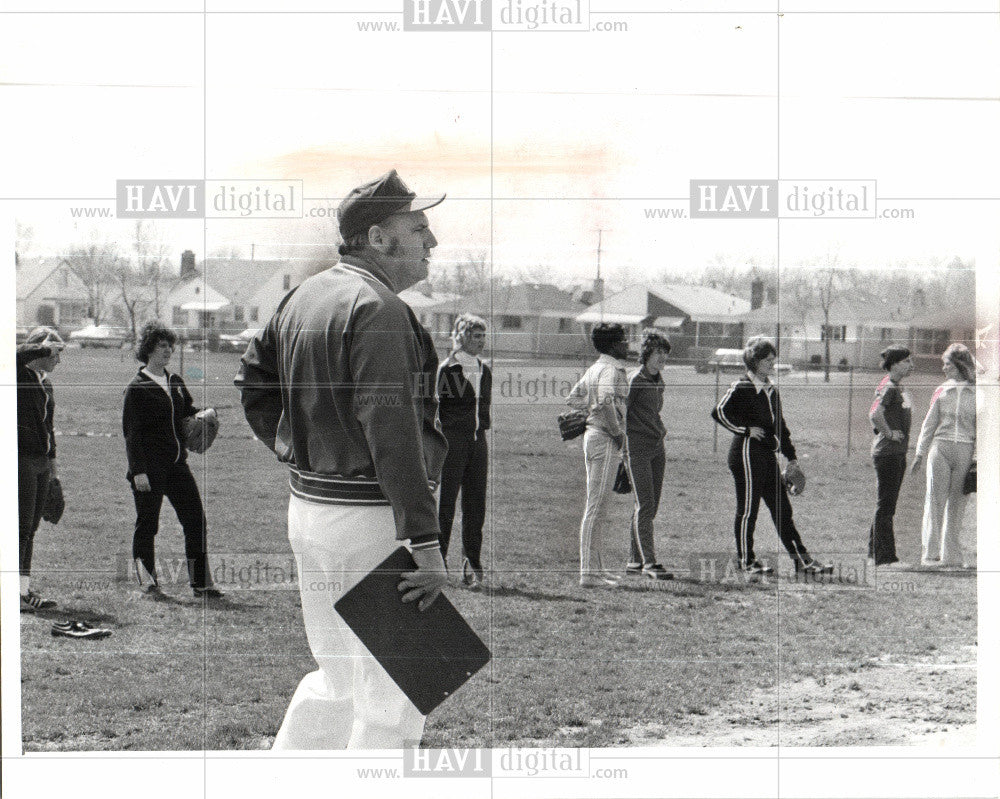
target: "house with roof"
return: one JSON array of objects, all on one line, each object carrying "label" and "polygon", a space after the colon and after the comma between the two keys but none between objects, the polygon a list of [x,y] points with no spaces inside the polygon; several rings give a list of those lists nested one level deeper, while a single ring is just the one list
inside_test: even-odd
[{"label": "house with roof", "polygon": [[718,348],[743,346],[743,317],[751,308],[750,301],[708,286],[666,283],[645,283],[634,285],[586,308],[575,320],[589,333],[594,325],[605,322],[622,324],[625,329],[632,349],[638,349],[644,328],[652,327],[667,333],[672,345],[672,357],[695,357]]},{"label": "house with roof", "polygon": [[86,286],[65,257],[43,257],[19,260],[16,269],[16,326],[30,328],[40,325],[48,325],[60,328],[64,331],[76,329],[85,325],[91,312]]},{"label": "house with roof", "polygon": [[435,307],[458,299],[459,295],[447,292],[435,292],[429,282],[423,281],[422,283],[401,292],[397,295],[407,303],[414,312],[421,324],[429,328],[433,325],[431,309]]},{"label": "house with roof", "polygon": [[436,340],[445,346],[457,315],[471,313],[485,318],[490,324],[490,347],[492,353],[537,357],[558,357],[581,356],[591,349],[576,318],[585,307],[573,294],[547,283],[496,284],[492,289],[448,300],[425,309],[430,328]]},{"label": "house with roof", "polygon": [[766,335],[776,340],[782,361],[797,364],[822,364],[826,356],[826,346],[829,339],[831,364],[845,364],[858,368],[879,368],[881,351],[890,346],[910,346],[911,329],[909,303],[902,303],[896,298],[867,298],[845,293],[833,298],[828,318],[819,304],[797,305],[791,300],[764,305],[746,314],[744,320],[746,336]]},{"label": "house with roof", "polygon": [[976,352],[975,329],[976,325],[974,302],[963,305],[934,311],[923,311],[913,316],[908,320],[907,337],[905,345],[910,349],[916,366],[924,371],[936,371],[940,369],[940,356],[949,345],[956,342],[963,343],[974,353]]},{"label": "house with roof", "polygon": [[189,336],[216,333],[237,333],[249,327],[263,326],[287,293],[324,267],[313,261],[261,260],[234,258],[207,258],[197,267],[191,250],[182,254],[180,279],[168,296],[166,305],[170,313],[170,323],[174,328],[185,330]]}]

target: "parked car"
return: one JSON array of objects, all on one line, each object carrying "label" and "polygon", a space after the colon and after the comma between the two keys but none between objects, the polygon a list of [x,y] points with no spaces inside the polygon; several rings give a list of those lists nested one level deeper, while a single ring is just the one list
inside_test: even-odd
[{"label": "parked car", "polygon": [[219,351],[232,351],[244,353],[252,337],[258,332],[259,328],[248,328],[237,334],[223,334],[219,336]]},{"label": "parked car", "polygon": [[[714,372],[717,368],[721,372],[746,372],[746,366],[743,360],[743,350],[720,348],[707,358],[696,362],[695,367],[696,371],[702,373]],[[790,364],[777,362],[774,368],[775,373],[789,373],[794,369]]]},{"label": "parked car", "polygon": [[90,325],[69,334],[70,341],[79,343],[82,348],[88,347],[121,348],[129,337],[125,328],[100,325]]},{"label": "parked car", "polygon": [[745,371],[746,367],[743,361],[743,351],[739,349],[733,349],[719,348],[710,356],[695,363],[696,372],[705,373],[713,372],[717,369],[722,372],[740,372]]}]

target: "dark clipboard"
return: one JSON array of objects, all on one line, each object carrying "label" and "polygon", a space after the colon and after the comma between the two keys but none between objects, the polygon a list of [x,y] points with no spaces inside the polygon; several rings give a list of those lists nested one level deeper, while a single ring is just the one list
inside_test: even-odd
[{"label": "dark clipboard", "polygon": [[417,610],[417,601],[403,603],[398,588],[401,573],[415,570],[416,565],[408,550],[401,546],[335,603],[334,607],[348,625],[422,714],[427,715],[450,696],[490,660],[490,651],[448,599],[442,594],[423,612]]}]

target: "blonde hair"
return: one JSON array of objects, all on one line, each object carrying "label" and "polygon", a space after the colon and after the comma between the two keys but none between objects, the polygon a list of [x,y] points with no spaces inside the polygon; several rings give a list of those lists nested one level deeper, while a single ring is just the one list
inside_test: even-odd
[{"label": "blonde hair", "polygon": [[470,313],[463,313],[457,317],[454,324],[451,336],[453,343],[456,348],[462,347],[467,341],[470,334],[477,330],[487,331],[487,322],[480,317]]},{"label": "blonde hair", "polygon": [[965,381],[972,383],[976,383],[976,371],[977,365],[974,357],[966,345],[957,342],[950,345],[942,355],[942,359],[949,362],[956,367]]}]

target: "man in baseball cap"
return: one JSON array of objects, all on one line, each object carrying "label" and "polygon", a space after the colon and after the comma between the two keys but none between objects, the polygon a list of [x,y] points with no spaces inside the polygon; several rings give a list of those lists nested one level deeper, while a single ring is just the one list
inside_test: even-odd
[{"label": "man in baseball cap", "polygon": [[[237,379],[247,420],[256,434],[290,468],[289,539],[299,567],[303,620],[318,669],[302,678],[275,739],[274,749],[400,748],[421,738],[425,718],[333,609],[337,600],[403,543],[409,546],[417,569],[403,575],[399,587],[402,602],[416,602],[421,611],[435,601],[446,581],[434,489],[439,481],[448,443],[437,420],[438,405],[433,390],[439,362],[430,336],[397,293],[426,278],[430,253],[437,243],[424,212],[444,198],[418,199],[394,170],[351,191],[337,211],[343,242],[340,263],[310,278],[285,298],[266,326],[250,342]],[[399,620],[384,619],[389,629]]]}]

